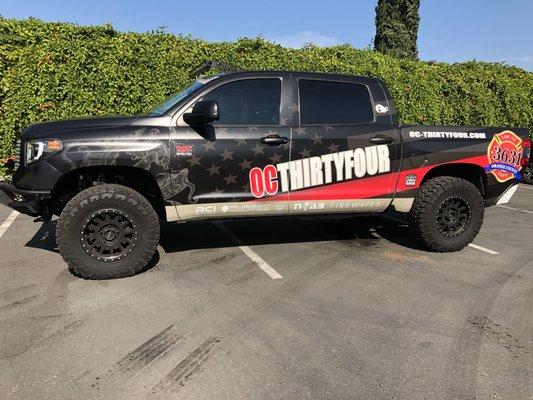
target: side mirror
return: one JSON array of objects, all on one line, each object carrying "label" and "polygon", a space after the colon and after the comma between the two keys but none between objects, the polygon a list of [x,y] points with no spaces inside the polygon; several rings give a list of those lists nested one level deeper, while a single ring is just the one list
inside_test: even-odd
[{"label": "side mirror", "polygon": [[183,118],[186,123],[190,125],[204,125],[219,120],[220,116],[219,117],[218,103],[215,101],[197,101],[193,107],[192,112],[183,114]]}]

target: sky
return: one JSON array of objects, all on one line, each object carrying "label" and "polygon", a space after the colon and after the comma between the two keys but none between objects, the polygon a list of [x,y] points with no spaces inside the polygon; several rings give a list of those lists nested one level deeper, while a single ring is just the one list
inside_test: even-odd
[{"label": "sky", "polygon": [[[374,21],[376,0],[325,1],[275,0],[252,1],[248,0],[203,1],[141,0],[97,0],[85,1],[63,0],[0,0],[0,15],[6,18],[26,18],[31,16],[48,21],[72,22],[83,25],[110,23],[119,31],[145,32],[164,26],[167,32],[192,36],[210,41],[231,41],[241,37],[263,37],[289,47],[300,47],[307,43],[325,46],[348,43],[358,48],[371,47],[375,31]],[[533,0],[421,0],[420,14],[421,18],[418,44],[420,59],[450,62],[475,60],[503,62],[533,71]]]}]

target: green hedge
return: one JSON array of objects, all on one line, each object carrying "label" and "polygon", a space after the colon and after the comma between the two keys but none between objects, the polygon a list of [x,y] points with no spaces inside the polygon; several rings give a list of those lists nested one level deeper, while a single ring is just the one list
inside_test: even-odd
[{"label": "green hedge", "polygon": [[212,43],[183,36],[177,36],[158,31],[149,33],[119,33],[110,26],[80,26],[64,23],[47,23],[34,19],[18,20],[0,19],[0,158],[11,155],[16,138],[25,127],[34,122],[79,116],[140,113],[190,82],[188,74],[192,67],[207,59],[224,60],[247,69],[276,69],[333,72],[381,77],[387,82],[395,99],[402,123],[522,126],[533,128],[533,74],[514,67],[478,62],[452,64],[399,60],[368,50],[359,50],[347,45],[324,48],[309,46],[298,50],[285,48],[261,39],[241,39],[235,42]]}]

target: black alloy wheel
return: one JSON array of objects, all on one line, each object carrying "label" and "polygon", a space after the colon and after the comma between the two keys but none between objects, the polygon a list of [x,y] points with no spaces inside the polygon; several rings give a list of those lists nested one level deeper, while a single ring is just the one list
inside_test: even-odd
[{"label": "black alloy wheel", "polygon": [[96,212],[89,216],[82,228],[80,233],[82,245],[87,254],[96,260],[110,262],[119,260],[127,256],[132,251],[136,244],[138,239],[138,232],[135,224],[128,215],[117,209],[104,209]]},{"label": "black alloy wheel", "polygon": [[467,200],[461,197],[447,197],[440,205],[437,212],[436,221],[438,230],[443,235],[450,238],[461,235],[467,228],[471,219],[471,208]]}]

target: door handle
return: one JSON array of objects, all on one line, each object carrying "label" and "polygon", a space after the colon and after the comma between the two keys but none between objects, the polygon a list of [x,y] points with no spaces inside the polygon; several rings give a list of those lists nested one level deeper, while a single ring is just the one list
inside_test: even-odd
[{"label": "door handle", "polygon": [[369,140],[370,143],[375,144],[388,144],[393,143],[394,139],[391,137],[383,135],[376,135],[378,136],[371,137]]},{"label": "door handle", "polygon": [[282,137],[278,135],[270,135],[260,139],[260,143],[272,146],[276,146],[289,143],[288,142],[288,138],[286,137]]}]

